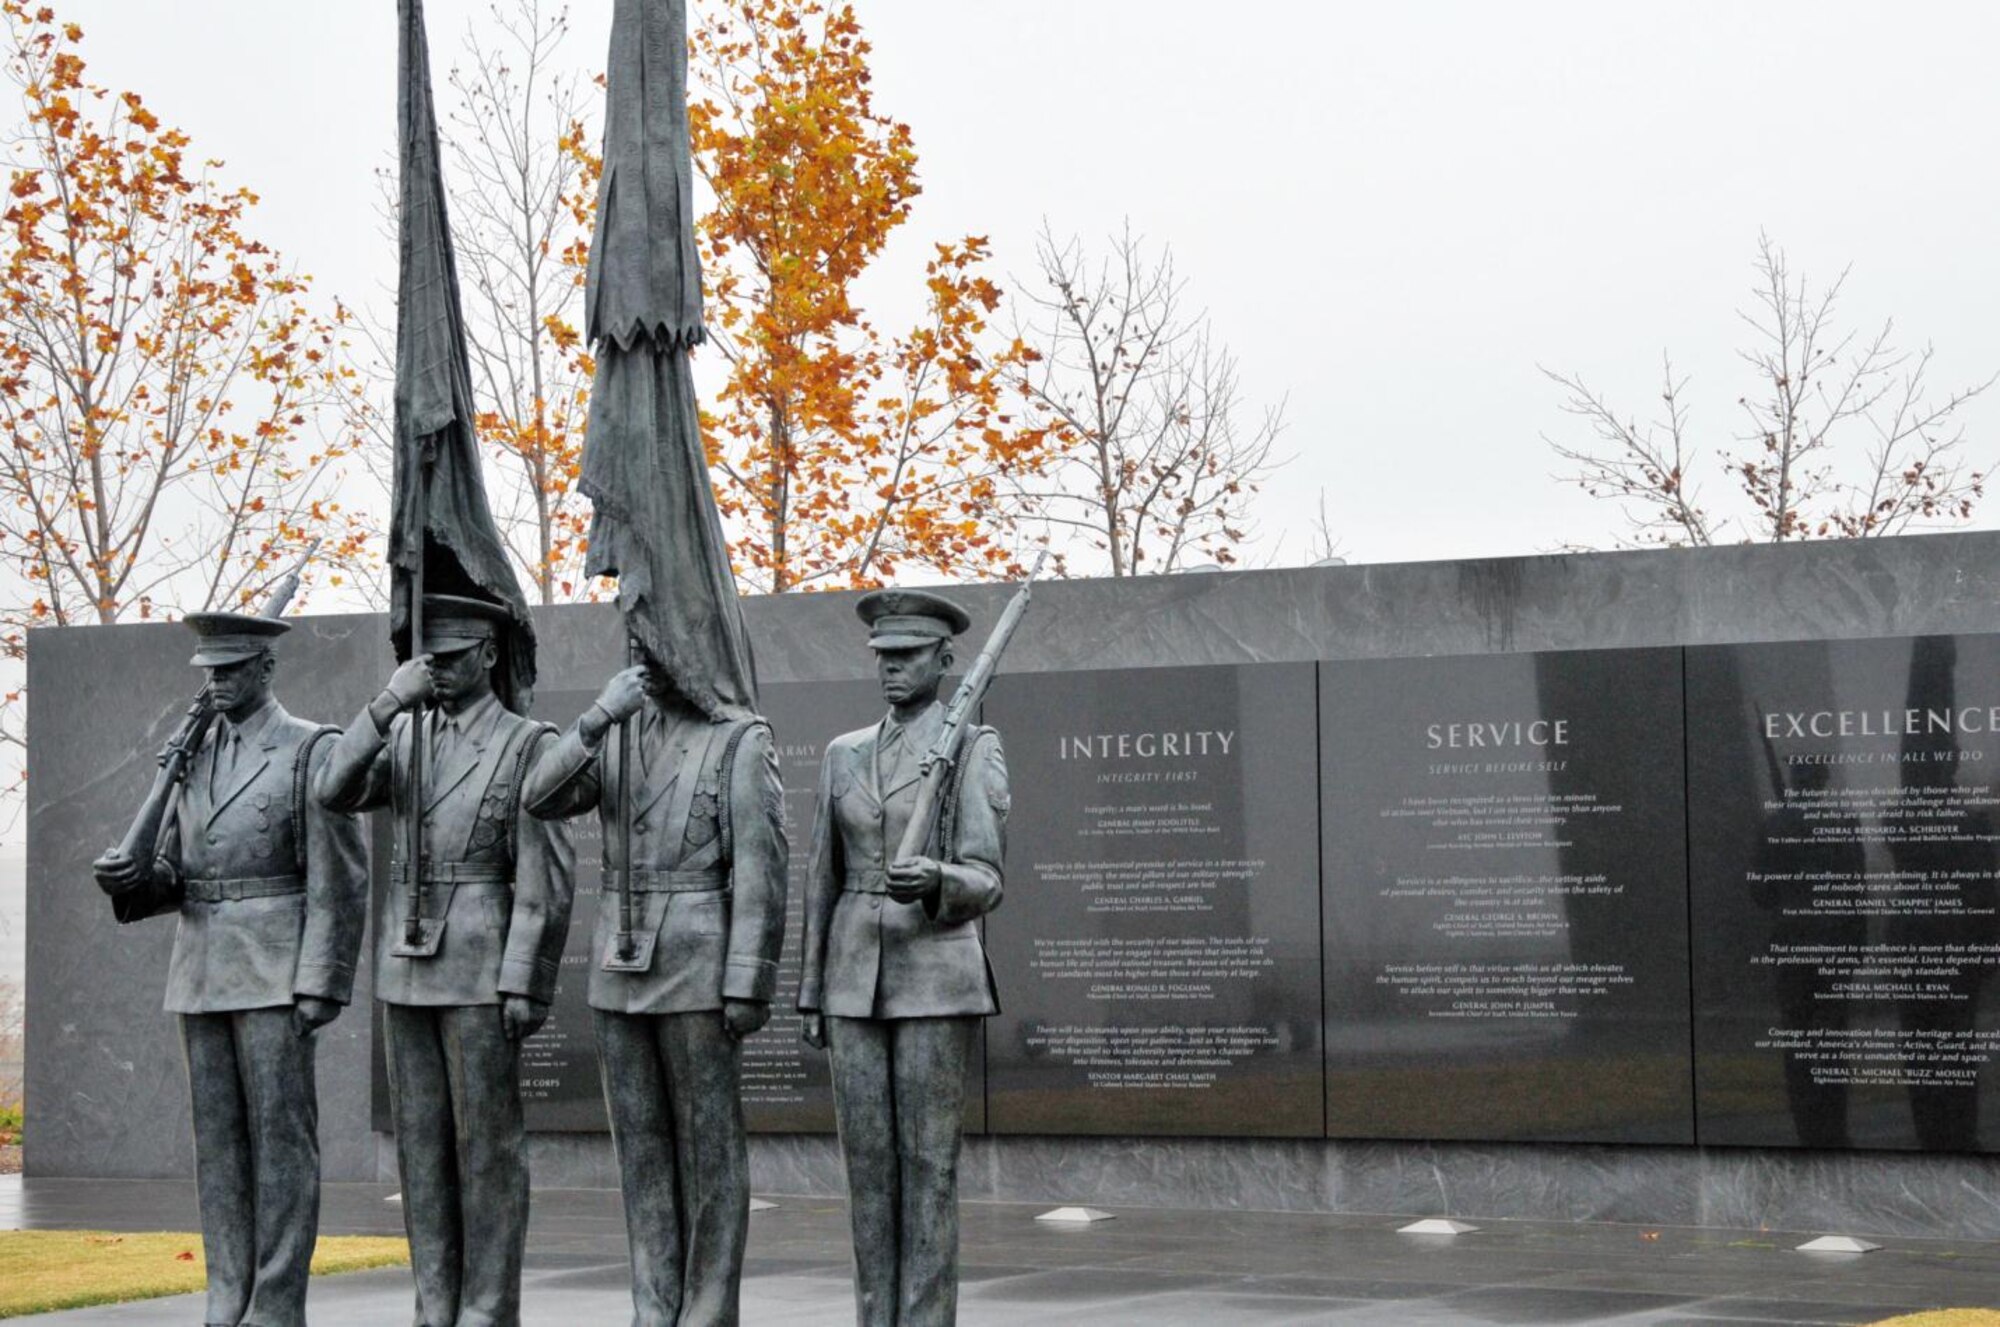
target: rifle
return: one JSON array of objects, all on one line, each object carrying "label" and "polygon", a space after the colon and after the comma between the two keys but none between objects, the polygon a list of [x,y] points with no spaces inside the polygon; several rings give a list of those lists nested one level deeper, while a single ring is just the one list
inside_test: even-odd
[{"label": "rifle", "polygon": [[1033,583],[1048,554],[1042,550],[1017,593],[1008,604],[984,646],[948,704],[940,734],[923,758],[915,807],[896,854],[897,861],[923,855],[937,831],[950,771],[958,761],[967,725],[991,686],[998,662],[1029,606]]},{"label": "rifle", "polygon": [[[157,758],[159,769],[133,822],[119,845],[102,855],[93,865],[98,869],[112,869],[131,861],[150,863],[154,857],[166,812],[176,789],[185,778],[191,763],[217,713],[211,705],[212,684],[205,683]],[[258,615],[268,619],[281,619],[298,589],[302,572],[316,552],[320,541],[315,539],[298,562],[276,585]]]}]

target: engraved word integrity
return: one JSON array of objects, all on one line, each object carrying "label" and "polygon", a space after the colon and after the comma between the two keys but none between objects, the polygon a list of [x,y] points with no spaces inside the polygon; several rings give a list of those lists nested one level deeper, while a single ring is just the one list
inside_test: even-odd
[{"label": "engraved word integrity", "polygon": [[1112,733],[1069,735],[1059,738],[1059,760],[1117,759],[1148,759],[1231,754],[1235,730],[1198,730],[1177,732]]}]

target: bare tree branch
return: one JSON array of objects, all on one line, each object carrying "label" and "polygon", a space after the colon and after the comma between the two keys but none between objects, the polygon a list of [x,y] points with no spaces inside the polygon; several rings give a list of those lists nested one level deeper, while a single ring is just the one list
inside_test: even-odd
[{"label": "bare tree branch", "polygon": [[1030,413],[1057,441],[1050,454],[1024,475],[1009,476],[1009,494],[1027,522],[1042,529],[1058,553],[1059,571],[1074,574],[1079,558],[1116,576],[1177,570],[1199,559],[1228,564],[1251,535],[1250,500],[1283,461],[1273,453],[1285,423],[1283,401],[1263,411],[1255,424],[1246,426],[1236,358],[1214,335],[1206,314],[1184,308],[1185,286],[1166,247],[1154,258],[1128,225],[1095,263],[1077,238],[1058,241],[1045,223],[1037,248],[1038,277],[1015,285],[1028,316],[1016,321],[1016,338],[1038,351],[1015,375],[1015,385]]},{"label": "bare tree branch", "polygon": [[1896,349],[1890,320],[1868,338],[1841,326],[1838,307],[1849,274],[1845,270],[1821,292],[1790,269],[1784,251],[1760,235],[1751,307],[1738,313],[1753,340],[1737,353],[1757,385],[1735,402],[1747,426],[1712,461],[1732,478],[1746,508],[1731,519],[1712,518],[1697,502],[1690,477],[1701,458],[1687,441],[1686,383],[1666,364],[1662,394],[1664,417],[1642,427],[1573,375],[1542,370],[1563,392],[1562,410],[1586,423],[1591,439],[1578,445],[1543,436],[1555,454],[1574,468],[1562,477],[1592,495],[1621,503],[1626,530],[1621,543],[1677,546],[1908,533],[1958,524],[1970,517],[1991,472],[1968,465],[1959,411],[2000,379],[2000,373],[1935,400],[1926,392],[1931,349],[1911,354]]}]

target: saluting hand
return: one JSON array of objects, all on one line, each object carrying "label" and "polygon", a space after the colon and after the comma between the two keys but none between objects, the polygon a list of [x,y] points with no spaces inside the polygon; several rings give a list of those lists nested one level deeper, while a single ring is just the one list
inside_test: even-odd
[{"label": "saluting hand", "polygon": [[398,712],[410,711],[430,698],[433,693],[432,656],[424,653],[405,662],[392,673],[382,693],[395,702]]},{"label": "saluting hand", "polygon": [[607,683],[596,702],[606,713],[614,723],[622,722],[639,712],[645,700],[644,682],[645,670],[643,666],[632,666],[618,672]]}]

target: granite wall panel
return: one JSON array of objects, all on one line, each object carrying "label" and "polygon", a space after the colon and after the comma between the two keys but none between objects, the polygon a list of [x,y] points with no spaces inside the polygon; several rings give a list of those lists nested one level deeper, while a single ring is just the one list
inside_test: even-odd
[{"label": "granite wall panel", "polygon": [[1647,1143],[1692,1143],[1681,663],[1680,649],[1611,649],[1325,663],[1321,669],[1320,745],[1325,922],[1328,1132],[1329,1137]]},{"label": "granite wall panel", "polygon": [[[1305,569],[1046,585],[1006,659],[1009,673],[1978,632],[2000,630],[2000,534],[1977,533],[1835,543]],[[1019,1136],[967,1140],[968,1198],[1085,1199],[1100,1203],[1751,1224],[2000,1238],[1995,1161],[1971,1156],[1634,1147]],[[185,1176],[192,1169],[179,1050],[159,1001],[172,926],[115,927],[88,874],[88,862],[120,832],[150,777],[153,758],[196,684],[181,627],[139,625],[31,632],[28,1094],[27,1165],[32,1175]],[[776,682],[867,679],[872,670],[848,593],[745,601],[763,678]],[[344,723],[376,688],[388,662],[377,617],[302,618],[279,693],[297,713]],[[349,1015],[335,1025],[320,1047],[324,1164],[329,1179],[372,1179],[393,1174],[393,1149],[368,1127],[368,1020]],[[620,664],[615,608],[587,605],[540,611],[542,677],[550,689],[593,688]],[[840,1172],[835,1140],[815,1134],[753,1139],[753,1173],[761,1191],[838,1194]],[[545,1135],[535,1139],[535,1180],[545,1186],[610,1184],[609,1140],[594,1135]],[[1006,602],[1005,586],[956,590],[982,636]]]}]

